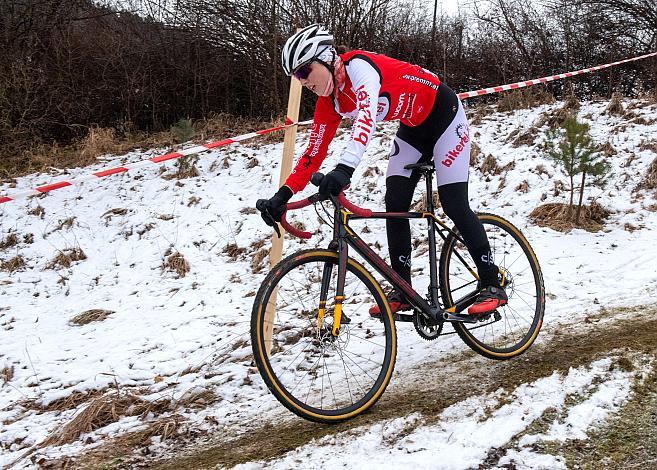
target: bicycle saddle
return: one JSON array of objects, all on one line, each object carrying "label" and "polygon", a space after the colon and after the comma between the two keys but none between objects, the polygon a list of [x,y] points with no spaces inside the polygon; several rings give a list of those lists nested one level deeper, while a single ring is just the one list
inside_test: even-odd
[{"label": "bicycle saddle", "polygon": [[423,163],[409,164],[404,166],[404,169],[411,170],[418,170],[423,173],[428,173],[434,171],[435,169],[433,162],[429,162],[427,163]]}]

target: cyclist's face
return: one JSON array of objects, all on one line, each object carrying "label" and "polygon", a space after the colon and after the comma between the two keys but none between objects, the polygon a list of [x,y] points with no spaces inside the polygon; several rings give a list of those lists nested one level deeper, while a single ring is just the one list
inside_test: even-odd
[{"label": "cyclist's face", "polygon": [[320,63],[316,62],[310,63],[311,70],[307,78],[301,78],[300,80],[301,84],[317,95],[322,96],[327,96],[331,94],[334,87],[332,74],[327,67]]}]

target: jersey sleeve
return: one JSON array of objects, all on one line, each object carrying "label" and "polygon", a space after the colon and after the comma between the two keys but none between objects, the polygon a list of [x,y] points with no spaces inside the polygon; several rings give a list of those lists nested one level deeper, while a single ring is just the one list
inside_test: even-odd
[{"label": "jersey sleeve", "polygon": [[309,143],[307,147],[297,162],[293,170],[287,179],[285,184],[295,193],[303,190],[310,180],[311,175],[319,169],[327,154],[329,144],[333,138],[341,121],[341,116],[334,110],[332,101],[330,97],[320,97],[317,102],[315,108],[313,122],[310,134]]},{"label": "jersey sleeve", "polygon": [[377,109],[379,93],[381,86],[381,76],[379,71],[371,62],[361,58],[353,58],[347,66],[349,75],[355,93],[357,114],[353,124],[350,139],[346,149],[339,162],[353,168],[356,168],[370,142],[376,128]]}]

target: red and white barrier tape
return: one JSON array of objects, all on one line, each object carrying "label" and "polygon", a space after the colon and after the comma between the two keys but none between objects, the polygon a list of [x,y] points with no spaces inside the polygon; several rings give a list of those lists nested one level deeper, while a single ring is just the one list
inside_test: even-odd
[{"label": "red and white barrier tape", "polygon": [[61,188],[71,186],[87,181],[105,177],[156,164],[186,156],[200,153],[220,147],[229,145],[261,135],[280,130],[295,125],[304,125],[311,124],[313,120],[296,123],[286,118],[286,124],[210,143],[159,156],[90,174],[69,180],[46,185],[27,190],[14,193],[4,196],[0,196],[0,204],[12,201],[46,193]]},{"label": "red and white barrier tape", "polygon": [[504,91],[516,89],[547,82],[570,77],[603,69],[622,64],[643,59],[648,57],[657,56],[657,52],[647,54],[611,63],[560,74],[509,84],[460,93],[458,95],[460,99],[469,98]]},{"label": "red and white barrier tape", "polygon": [[[156,157],[94,173],[66,181],[62,181],[28,190],[21,191],[4,196],[0,196],[0,204],[41,194],[65,187],[71,186],[79,183],[129,171],[185,156],[196,154],[243,141],[251,138],[280,130],[295,125],[306,125],[311,124],[312,120],[300,122],[294,122],[287,118],[285,124],[278,126],[190,148]],[[611,63],[541,78],[466,92],[457,94],[460,99],[468,98],[520,88],[583,74],[650,57],[657,56],[657,52],[647,54]]]}]

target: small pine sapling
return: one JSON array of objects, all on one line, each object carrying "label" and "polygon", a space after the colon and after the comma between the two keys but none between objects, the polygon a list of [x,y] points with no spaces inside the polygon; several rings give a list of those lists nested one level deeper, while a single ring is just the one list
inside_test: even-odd
[{"label": "small pine sapling", "polygon": [[570,199],[567,217],[572,220],[574,207],[575,185],[575,177],[581,173],[581,181],[579,187],[579,200],[576,207],[574,224],[578,226],[583,202],[584,189],[587,183],[587,177],[591,177],[589,183],[598,186],[603,186],[610,172],[609,164],[603,160],[601,152],[596,151],[597,147],[589,133],[590,128],[588,124],[578,121],[576,116],[571,116],[566,119],[558,129],[547,132],[546,149],[552,159],[563,167],[570,180]]}]

